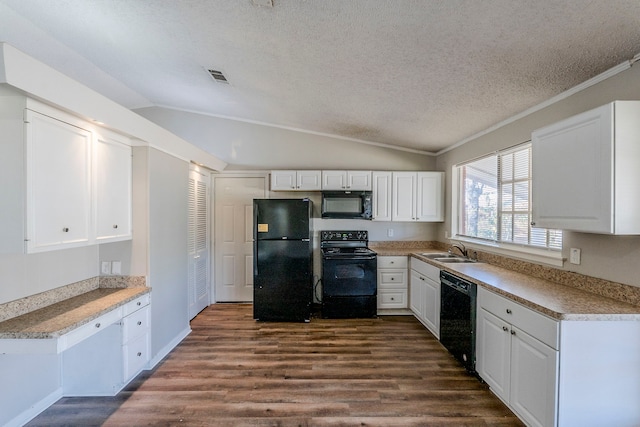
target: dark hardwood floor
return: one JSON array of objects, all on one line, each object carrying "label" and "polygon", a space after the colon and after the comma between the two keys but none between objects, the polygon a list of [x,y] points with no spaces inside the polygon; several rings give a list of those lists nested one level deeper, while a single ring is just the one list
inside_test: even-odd
[{"label": "dark hardwood floor", "polygon": [[28,426],[142,426],[146,425],[185,426],[518,426],[524,425],[478,379],[468,374],[428,331],[411,316],[386,316],[375,319],[314,319],[309,323],[285,323],[257,322],[252,319],[252,306],[248,304],[215,304],[203,311],[191,323],[193,332],[152,371],[143,372],[123,391],[113,398],[63,398],[32,421]]}]

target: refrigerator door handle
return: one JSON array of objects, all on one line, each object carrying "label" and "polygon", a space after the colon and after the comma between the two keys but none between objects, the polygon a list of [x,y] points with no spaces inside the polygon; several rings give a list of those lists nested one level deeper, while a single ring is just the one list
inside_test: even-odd
[{"label": "refrigerator door handle", "polygon": [[308,242],[311,240],[308,238],[304,239],[301,240],[304,242]]}]

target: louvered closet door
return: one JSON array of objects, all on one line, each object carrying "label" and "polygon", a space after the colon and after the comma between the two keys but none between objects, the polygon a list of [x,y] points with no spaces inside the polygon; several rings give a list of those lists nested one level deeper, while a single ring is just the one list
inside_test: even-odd
[{"label": "louvered closet door", "polygon": [[189,233],[188,239],[189,255],[189,274],[188,281],[189,315],[191,319],[208,306],[210,301],[209,244],[209,175],[192,169],[189,180],[189,221],[188,225]]}]

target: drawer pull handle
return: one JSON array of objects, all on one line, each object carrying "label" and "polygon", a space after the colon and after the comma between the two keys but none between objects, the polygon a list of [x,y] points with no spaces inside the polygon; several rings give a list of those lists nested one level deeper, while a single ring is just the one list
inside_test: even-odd
[{"label": "drawer pull handle", "polygon": [[63,227],[62,231],[66,233],[69,232],[70,229],[67,227]]},{"label": "drawer pull handle", "polygon": [[509,329],[505,326],[502,327],[503,331],[507,332],[508,330]]},{"label": "drawer pull handle", "polygon": [[396,279],[392,277],[391,280],[392,281],[394,281]]},{"label": "drawer pull handle", "polygon": [[508,314],[512,314],[512,310],[510,309],[506,309],[506,313]]},{"label": "drawer pull handle", "polygon": [[389,298],[393,301],[396,299],[393,297]]},{"label": "drawer pull handle", "polygon": [[139,357],[143,354],[140,352],[138,352],[137,355]]},{"label": "drawer pull handle", "polygon": [[394,261],[391,261],[390,264],[394,264]]},{"label": "drawer pull handle", "polygon": [[116,225],[115,223],[113,226],[114,229],[117,229],[118,227],[117,223]]},{"label": "drawer pull handle", "polygon": [[142,325],[142,323],[143,322],[139,321],[137,323],[138,326]]},{"label": "drawer pull handle", "polygon": [[96,328],[100,328],[101,326],[101,324],[100,323],[96,323],[95,326]]},{"label": "drawer pull handle", "polygon": [[137,306],[141,306],[141,302],[139,300],[137,303]]}]

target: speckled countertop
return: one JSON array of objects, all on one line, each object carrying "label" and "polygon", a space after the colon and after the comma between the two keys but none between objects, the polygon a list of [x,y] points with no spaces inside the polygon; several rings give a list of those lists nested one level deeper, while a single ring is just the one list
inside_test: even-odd
[{"label": "speckled countertop", "polygon": [[441,248],[435,248],[431,245],[400,247],[393,245],[374,244],[369,246],[377,252],[379,256],[411,256],[421,260],[463,278],[558,320],[629,320],[640,321],[640,306],[635,305],[543,279],[535,277],[512,270],[487,263],[466,263],[446,264],[421,256],[420,253],[442,252]]},{"label": "speckled countertop", "polygon": [[151,291],[149,287],[134,287],[130,288],[99,288],[28,313],[0,322],[0,339],[44,339],[57,338],[78,327]]}]

